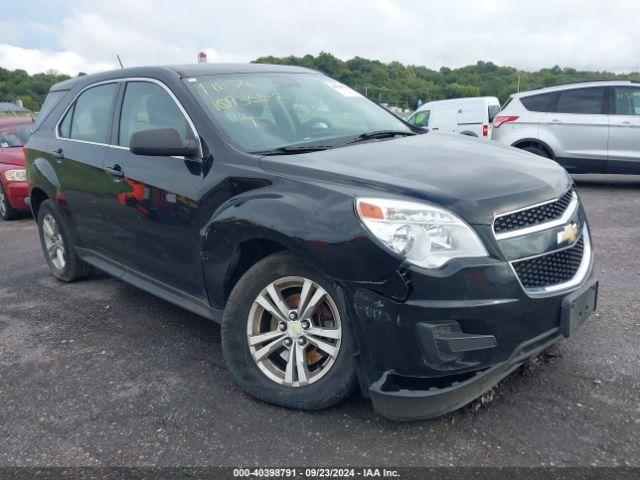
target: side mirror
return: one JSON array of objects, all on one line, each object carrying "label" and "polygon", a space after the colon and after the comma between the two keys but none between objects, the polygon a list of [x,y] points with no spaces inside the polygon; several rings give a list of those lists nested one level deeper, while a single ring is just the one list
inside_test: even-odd
[{"label": "side mirror", "polygon": [[138,155],[157,156],[174,156],[195,157],[198,153],[198,143],[193,139],[183,141],[180,136],[177,130],[173,128],[158,128],[138,131],[132,134],[130,138],[129,145],[130,151],[134,154]]}]

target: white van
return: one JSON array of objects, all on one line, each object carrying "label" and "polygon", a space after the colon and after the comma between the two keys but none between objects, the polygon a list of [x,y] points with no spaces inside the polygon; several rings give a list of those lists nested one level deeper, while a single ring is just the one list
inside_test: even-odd
[{"label": "white van", "polygon": [[414,125],[435,131],[447,133],[456,133],[488,139],[490,138],[493,118],[500,109],[499,100],[495,97],[469,97],[435,101],[426,103],[410,116],[407,121]]}]

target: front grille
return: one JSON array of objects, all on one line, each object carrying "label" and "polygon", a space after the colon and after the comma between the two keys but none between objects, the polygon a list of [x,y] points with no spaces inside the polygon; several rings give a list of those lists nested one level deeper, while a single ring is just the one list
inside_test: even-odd
[{"label": "front grille", "polygon": [[495,233],[503,233],[512,231],[551,221],[561,217],[571,202],[574,189],[570,189],[557,200],[546,204],[497,217],[494,223],[494,229]]},{"label": "front grille", "polygon": [[584,235],[582,235],[575,245],[566,249],[546,255],[520,261],[513,262],[512,264],[524,288],[528,289],[546,287],[561,284],[570,281],[575,277],[583,259],[584,247]]}]

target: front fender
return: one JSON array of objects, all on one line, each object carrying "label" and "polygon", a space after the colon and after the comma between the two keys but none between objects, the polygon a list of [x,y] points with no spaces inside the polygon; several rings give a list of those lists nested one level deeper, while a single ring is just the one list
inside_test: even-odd
[{"label": "front fender", "polygon": [[202,257],[206,283],[212,305],[222,309],[226,299],[225,281],[231,278],[243,245],[250,241],[265,240],[310,260],[316,264],[324,274],[339,281],[373,282],[388,279],[398,267],[399,260],[385,251],[371,239],[355,215],[353,197],[337,189],[294,179],[277,177],[263,188],[246,192],[230,199],[217,209],[203,230]]}]

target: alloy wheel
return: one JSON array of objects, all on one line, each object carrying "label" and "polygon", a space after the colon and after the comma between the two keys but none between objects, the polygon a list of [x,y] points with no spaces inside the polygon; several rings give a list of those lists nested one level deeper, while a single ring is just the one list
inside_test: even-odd
[{"label": "alloy wheel", "polygon": [[60,271],[64,270],[66,263],[66,259],[63,238],[56,220],[51,214],[47,213],[43,219],[42,226],[46,252],[51,262],[56,269]]},{"label": "alloy wheel", "polygon": [[314,281],[301,277],[284,277],[273,282],[263,289],[254,301],[250,310],[247,323],[247,338],[250,351],[254,361],[264,375],[278,384],[289,387],[301,387],[314,383],[327,374],[333,365],[339,353],[342,335],[342,322],[336,304],[327,291]]}]

